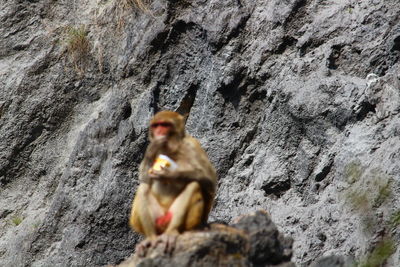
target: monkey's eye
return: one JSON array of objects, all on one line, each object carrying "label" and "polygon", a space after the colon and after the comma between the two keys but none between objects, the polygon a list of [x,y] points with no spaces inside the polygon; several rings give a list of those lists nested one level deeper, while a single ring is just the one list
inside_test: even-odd
[{"label": "monkey's eye", "polygon": [[156,123],[152,123],[151,126],[153,128],[161,127],[165,128],[172,127],[172,124],[169,122],[154,122]]}]

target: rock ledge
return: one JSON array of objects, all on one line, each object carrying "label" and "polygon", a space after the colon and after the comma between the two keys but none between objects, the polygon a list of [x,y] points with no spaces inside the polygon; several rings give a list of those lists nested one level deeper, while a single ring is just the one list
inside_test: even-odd
[{"label": "rock ledge", "polygon": [[165,267],[172,266],[277,266],[284,267],[295,266],[290,260],[292,253],[292,246],[293,240],[280,234],[267,212],[261,211],[243,216],[235,220],[231,226],[214,223],[210,225],[208,229],[201,231],[185,232],[177,238],[176,248],[171,255],[166,255],[162,246],[157,246],[148,250],[145,257],[140,257],[135,254],[117,267],[150,266],[161,266]]}]

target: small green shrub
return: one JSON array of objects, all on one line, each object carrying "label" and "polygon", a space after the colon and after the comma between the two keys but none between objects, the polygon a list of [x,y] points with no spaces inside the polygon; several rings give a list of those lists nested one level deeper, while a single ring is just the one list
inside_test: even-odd
[{"label": "small green shrub", "polygon": [[382,266],[391,255],[396,251],[396,247],[394,242],[391,238],[386,238],[379,243],[371,253],[367,256],[365,260],[361,262],[358,266],[363,267],[377,267]]},{"label": "small green shrub", "polygon": [[392,214],[389,222],[391,228],[397,228],[400,224],[400,210],[398,210]]},{"label": "small green shrub", "polygon": [[362,171],[361,165],[358,161],[354,161],[350,163],[345,167],[345,174],[348,183],[352,184],[360,179],[362,174],[363,174],[363,169]]},{"label": "small green shrub", "polygon": [[348,10],[347,11],[351,14],[353,13],[353,9],[354,8],[350,7],[346,9]]},{"label": "small green shrub", "polygon": [[365,214],[365,213],[381,206],[392,196],[392,186],[390,177],[385,176],[382,172],[376,169],[366,173],[358,162],[352,162],[345,167],[345,176],[347,181],[350,185],[345,191],[345,201],[350,204],[351,208],[360,213]]},{"label": "small green shrub", "polygon": [[[393,179],[389,176],[385,175],[383,171],[378,169],[366,170],[357,160],[352,162],[345,167],[344,177],[348,183],[348,187],[343,192],[343,198],[345,202],[351,209],[354,213],[358,214],[360,221],[360,225],[365,233],[373,234],[380,226],[380,220],[377,219],[376,214],[377,210],[383,206],[388,201],[393,198],[393,188],[392,190]],[[386,220],[388,223],[389,219]]]},{"label": "small green shrub", "polygon": [[12,216],[11,222],[16,226],[17,226],[22,223],[23,219],[21,216],[14,216],[13,218]]},{"label": "small green shrub", "polygon": [[375,197],[373,206],[376,207],[378,207],[382,205],[392,194],[391,183],[389,179],[381,177],[378,177],[375,181],[375,185],[377,189],[377,196]]},{"label": "small green shrub", "polygon": [[370,202],[368,197],[367,192],[361,192],[354,190],[348,190],[346,194],[346,197],[351,207],[358,212],[364,213],[370,210]]},{"label": "small green shrub", "polygon": [[[385,174],[382,170],[378,169],[366,170],[357,160],[348,164],[345,168],[344,177],[349,186],[344,190],[343,194],[345,202],[352,210],[359,215],[360,221],[360,225],[366,233],[373,234],[382,227],[383,222],[385,227],[395,228],[400,224],[400,209],[395,212],[388,218],[384,222],[376,216],[378,208],[388,209],[382,206],[390,200],[393,200],[393,179]],[[382,238],[381,242],[377,244],[373,250],[364,257],[361,261],[357,262],[355,266],[360,267],[379,267],[383,265],[391,255],[396,251],[396,245],[389,234]]]},{"label": "small green shrub", "polygon": [[90,49],[90,43],[87,36],[88,32],[84,26],[76,27],[70,26],[66,28],[66,44],[67,52],[74,66],[78,71],[82,72],[84,67],[86,64],[89,55]]}]

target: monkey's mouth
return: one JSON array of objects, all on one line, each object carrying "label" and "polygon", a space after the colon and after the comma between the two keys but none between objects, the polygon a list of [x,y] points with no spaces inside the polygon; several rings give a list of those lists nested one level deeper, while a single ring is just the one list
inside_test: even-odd
[{"label": "monkey's mouth", "polygon": [[155,135],[154,138],[156,140],[159,142],[162,142],[167,141],[167,135]]}]

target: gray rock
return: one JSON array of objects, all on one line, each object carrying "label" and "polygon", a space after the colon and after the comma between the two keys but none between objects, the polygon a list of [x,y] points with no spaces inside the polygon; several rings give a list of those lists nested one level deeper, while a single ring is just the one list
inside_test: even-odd
[{"label": "gray rock", "polygon": [[[0,6],[0,158],[0,266],[99,266],[118,263],[129,255],[140,238],[127,227],[130,204],[137,186],[137,169],[147,143],[147,122],[155,111],[172,108],[188,115],[187,130],[200,140],[218,171],[219,183],[216,201],[210,220],[230,222],[239,215],[260,209],[268,210],[281,232],[293,238],[293,261],[303,267],[325,255],[352,255],[358,260],[368,255],[380,240],[387,238],[399,244],[398,221],[400,192],[399,91],[400,52],[399,19],[400,7],[397,0],[335,1],[303,0],[241,1],[180,1],[152,0],[145,11],[125,4],[131,1],[34,1],[2,0]],[[72,29],[79,29],[84,26],[83,38],[87,38],[89,49],[77,60],[68,48]],[[385,260],[391,266],[400,266],[398,247]]]},{"label": "gray rock", "polygon": [[176,238],[175,248],[171,251],[166,251],[164,242],[157,242],[157,245],[150,246],[142,255],[135,254],[118,266],[119,267],[150,266],[258,266],[272,266],[291,267],[295,266],[290,260],[292,253],[292,246],[293,240],[280,234],[268,214],[263,211],[258,211],[253,213],[237,218],[232,226],[228,226],[221,224],[211,224],[207,228],[189,232],[185,232]]},{"label": "gray rock", "polygon": [[311,267],[344,267],[355,266],[355,262],[351,258],[337,255],[333,256],[329,256],[323,257],[318,259],[309,266]]}]

